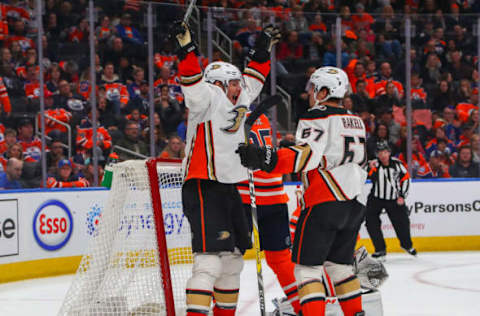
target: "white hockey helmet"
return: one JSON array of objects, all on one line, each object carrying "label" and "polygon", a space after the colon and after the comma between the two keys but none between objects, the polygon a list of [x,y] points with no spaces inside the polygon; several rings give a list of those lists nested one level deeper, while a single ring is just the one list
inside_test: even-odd
[{"label": "white hockey helmet", "polygon": [[220,62],[213,62],[208,65],[205,69],[204,74],[204,80],[209,83],[213,84],[217,81],[221,82],[225,88],[227,88],[231,80],[239,80],[243,86],[243,78],[242,74],[238,68],[230,63],[224,62],[218,61]]},{"label": "white hockey helmet", "polygon": [[343,99],[349,90],[349,82],[347,74],[340,68],[327,66],[328,67],[322,67],[318,69],[311,75],[310,80],[314,87],[314,98],[317,103],[316,97],[318,92],[323,88],[328,89],[328,95],[323,99],[318,101],[318,103],[323,102],[331,98]]}]

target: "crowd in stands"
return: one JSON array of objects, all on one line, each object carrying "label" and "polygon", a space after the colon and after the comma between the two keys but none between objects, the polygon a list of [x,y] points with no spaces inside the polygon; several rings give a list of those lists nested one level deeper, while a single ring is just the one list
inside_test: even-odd
[{"label": "crowd in stands", "polygon": [[[367,146],[369,159],[375,158],[376,142],[387,140],[394,154],[406,163],[406,97],[405,52],[411,60],[411,93],[413,134],[413,178],[480,177],[480,146],[478,100],[478,62],[476,38],[472,36],[480,6],[477,1],[401,0],[361,0],[357,1],[303,0],[205,0],[197,3],[204,19],[210,6],[214,22],[233,42],[233,62],[241,68],[262,27],[272,19],[281,27],[283,38],[276,49],[277,83],[292,96],[292,116],[295,121],[308,109],[309,76],[318,66],[337,65],[336,47],[339,39],[341,50],[340,62],[350,79],[352,92],[343,104],[348,110],[361,116],[366,124],[368,135]],[[42,61],[44,68],[44,87],[40,87],[37,39],[37,20],[34,0],[0,1],[0,168],[0,189],[40,187],[41,171],[41,144],[36,127],[40,125],[40,91],[43,90],[46,118],[48,187],[81,187],[93,184],[93,132],[90,73],[88,1],[46,0],[43,14]],[[113,149],[118,153],[121,160],[150,156],[149,96],[145,14],[147,5],[137,0],[112,1],[96,0],[95,5],[97,10],[95,30],[96,117],[98,121],[97,148],[100,161],[98,173],[101,178],[106,158]],[[168,24],[184,14],[183,7],[172,5],[179,1],[157,1],[163,3],[153,6],[156,17],[154,56],[154,146],[157,156],[167,158],[183,158],[188,115],[176,71],[178,59],[168,38]],[[406,53],[404,31],[406,14],[412,21],[412,48]],[[295,137],[288,132],[278,136],[279,145],[292,143]],[[336,39],[335,22],[341,16],[341,38]],[[213,61],[225,58],[218,50],[214,50]],[[210,61],[205,57],[199,57],[203,67]],[[72,152],[69,158],[67,148],[70,143]]]}]

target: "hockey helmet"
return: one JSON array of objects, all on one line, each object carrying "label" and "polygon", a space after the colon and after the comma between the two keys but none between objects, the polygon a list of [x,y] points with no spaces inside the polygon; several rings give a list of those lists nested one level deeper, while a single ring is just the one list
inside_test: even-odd
[{"label": "hockey helmet", "polygon": [[204,80],[209,83],[213,84],[217,81],[220,81],[225,88],[229,87],[228,86],[230,81],[235,80],[240,80],[241,85],[244,86],[243,78],[242,74],[238,68],[232,64],[225,62],[211,62],[206,68],[204,74]]},{"label": "hockey helmet", "polygon": [[323,88],[328,89],[328,95],[323,99],[318,101],[318,103],[323,102],[331,98],[343,99],[349,90],[349,81],[346,73],[340,68],[327,66],[328,67],[322,67],[318,69],[311,75],[310,80],[314,87],[314,97],[317,103],[316,97],[318,92]]}]

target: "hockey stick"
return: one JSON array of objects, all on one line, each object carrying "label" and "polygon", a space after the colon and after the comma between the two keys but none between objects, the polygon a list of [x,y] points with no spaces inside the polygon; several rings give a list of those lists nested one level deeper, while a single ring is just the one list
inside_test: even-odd
[{"label": "hockey stick", "polygon": [[188,21],[193,11],[193,7],[195,6],[196,0],[191,0],[191,1],[187,9],[183,19],[183,23],[188,24]]},{"label": "hockey stick", "polygon": [[[260,310],[262,316],[266,316],[265,305],[265,299],[261,260],[260,253],[261,252],[258,228],[258,221],[253,174],[253,170],[249,169],[248,170],[249,191],[252,216],[254,242],[254,246],[256,258],[256,265],[258,286]],[[252,127],[255,122],[262,114],[266,113],[269,108],[280,103],[282,99],[279,95],[273,95],[262,102],[252,111],[246,120],[244,125],[245,131],[245,141],[247,145],[249,142],[249,134]]]}]

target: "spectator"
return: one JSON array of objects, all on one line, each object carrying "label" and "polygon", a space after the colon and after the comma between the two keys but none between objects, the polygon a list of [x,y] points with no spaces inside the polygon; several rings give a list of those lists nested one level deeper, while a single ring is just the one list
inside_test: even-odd
[{"label": "spectator", "polygon": [[47,158],[47,165],[48,173],[50,174],[54,174],[58,165],[59,161],[65,159],[64,145],[61,141],[57,140],[54,139],[51,143],[49,147],[50,150],[47,153],[46,160]]},{"label": "spectator", "polygon": [[131,112],[125,117],[127,121],[132,121],[137,123],[139,127],[139,131],[140,131],[144,130],[147,126],[148,122],[148,116],[145,115],[140,113],[139,109],[135,108],[133,108],[129,111]]},{"label": "spectator", "polygon": [[65,188],[84,187],[88,187],[89,185],[88,181],[84,178],[76,176],[72,173],[73,168],[71,162],[66,159],[58,161],[56,173],[48,177],[47,182],[47,188]]},{"label": "spectator", "polygon": [[21,118],[18,124],[18,137],[17,142],[22,146],[23,152],[24,157],[33,159],[35,161],[39,161],[41,157],[41,143],[40,139],[36,136],[34,136],[33,123],[31,119],[23,117],[25,118]]},{"label": "spectator", "polygon": [[427,157],[430,157],[431,154],[438,149],[438,144],[440,140],[446,141],[445,142],[450,153],[453,153],[455,150],[455,144],[450,140],[446,137],[445,131],[443,127],[439,127],[435,129],[434,130],[434,138],[433,138],[426,144],[425,149]]},{"label": "spectator", "polygon": [[176,128],[182,119],[182,115],[181,108],[177,100],[169,95],[168,86],[163,85],[160,90],[160,96],[156,100],[155,108],[157,113],[158,112],[165,132],[168,134],[176,132]]},{"label": "spectator", "polygon": [[448,81],[446,80],[441,80],[437,87],[433,97],[433,101],[428,103],[432,104],[431,105],[432,109],[436,111],[441,112],[447,107],[456,104],[454,97],[453,91]]},{"label": "spectator", "polygon": [[393,111],[393,107],[401,107],[402,105],[399,94],[394,82],[387,82],[385,87],[385,91],[376,97],[375,100],[376,107],[373,112],[374,114],[379,115],[386,110]]},{"label": "spectator", "polygon": [[106,62],[103,70],[103,74],[101,76],[100,80],[100,84],[118,83],[120,79],[118,75],[115,72],[115,67],[113,63],[114,62]]},{"label": "spectator", "polygon": [[456,145],[459,148],[463,146],[470,145],[471,139],[474,133],[473,126],[471,123],[466,123],[461,126],[461,130],[462,132]]},{"label": "spectator", "polygon": [[448,138],[455,143],[459,141],[461,133],[461,128],[460,130],[461,123],[460,121],[456,119],[454,110],[448,107],[446,107],[443,111],[443,119],[446,121],[445,130],[447,138]]},{"label": "spectator", "polygon": [[367,139],[366,147],[367,149],[367,160],[371,160],[376,158],[377,146],[378,143],[386,143],[391,150],[393,156],[396,154],[396,148],[394,144],[390,140],[388,126],[380,122],[375,128],[374,134]]},{"label": "spectator", "polygon": [[106,42],[113,36],[114,32],[110,25],[110,18],[106,15],[104,15],[101,19],[100,25],[97,27],[96,32],[96,37],[99,41],[104,43]]},{"label": "spectator", "polygon": [[375,107],[374,109],[375,104],[370,97],[370,95],[368,91],[367,90],[367,86],[366,81],[362,80],[357,80],[356,83],[356,93],[351,95],[354,105],[354,112],[358,113],[365,110],[372,113],[375,111]]},{"label": "spectator", "polygon": [[24,54],[26,52],[28,48],[35,48],[35,45],[32,39],[26,37],[25,34],[25,22],[22,20],[16,20],[13,24],[13,30],[10,31],[11,33],[4,42],[4,46],[7,47],[11,47],[11,46],[14,42],[18,42],[19,46]]},{"label": "spectator", "polygon": [[[63,108],[53,108],[53,95],[49,90],[45,89],[44,95],[45,101],[45,134],[53,138],[60,139],[66,143],[67,141],[67,126],[70,122],[72,117],[71,113]],[[41,126],[41,114],[39,113],[37,117],[38,126]],[[58,123],[57,121],[64,123],[65,124]]]},{"label": "spectator", "polygon": [[78,26],[74,26],[70,27],[67,37],[68,41],[75,43],[88,42],[89,34],[89,24],[88,19],[84,17],[80,19]]},{"label": "spectator", "polygon": [[304,15],[302,8],[300,5],[293,5],[291,9],[291,13],[289,17],[287,19],[285,23],[285,29],[288,31],[295,31],[299,33],[301,35],[307,33],[309,30],[309,24],[307,20]]},{"label": "spectator", "polygon": [[122,38],[118,37],[114,37],[114,38],[111,43],[111,47],[108,47],[104,52],[102,60],[105,62],[109,62],[113,63],[114,67],[117,68],[120,66],[120,61],[122,57],[130,58],[134,56],[133,55],[127,47],[125,47]]},{"label": "spectator", "polygon": [[236,34],[234,38],[234,42],[233,43],[235,51],[238,56],[242,58],[247,54],[249,50],[253,48],[255,43],[256,38],[261,31],[261,27],[258,26],[256,21],[253,17],[249,17],[246,23],[246,27],[239,29]]},{"label": "spectator", "polygon": [[412,104],[416,109],[421,108],[430,108],[430,106],[427,106],[427,94],[425,90],[422,86],[422,80],[419,74],[415,72],[411,74],[411,94]]},{"label": "spectator", "polygon": [[435,151],[431,153],[429,162],[430,168],[432,172],[432,178],[449,178],[451,177],[449,173],[449,168],[448,164],[444,163],[442,160],[442,155],[439,151]]},{"label": "spectator", "polygon": [[365,12],[365,8],[363,4],[359,2],[355,5],[356,13],[352,16],[353,26],[354,30],[357,32],[360,30],[365,30],[370,31],[370,29],[371,25],[375,22],[374,18],[369,14]]},{"label": "spectator", "polygon": [[4,128],[2,125],[2,127],[4,130],[3,135],[3,140],[4,141],[0,142],[0,154],[3,154],[9,147],[17,142],[17,132],[13,129],[9,128],[5,129]]},{"label": "spectator", "polygon": [[327,28],[325,24],[322,19],[322,15],[319,13],[317,13],[314,18],[314,21],[310,24],[309,29],[310,31],[314,32],[318,32],[322,34],[324,34],[327,32]]},{"label": "spectator", "polygon": [[380,66],[380,77],[378,81],[376,83],[376,94],[377,96],[382,94],[386,89],[387,83],[391,81],[394,85],[397,92],[397,97],[401,100],[404,96],[404,89],[402,84],[398,81],[393,78],[391,66],[389,62],[383,62]]},{"label": "spectator", "polygon": [[478,134],[474,134],[471,139],[472,152],[473,156],[473,162],[478,164],[479,162],[480,164],[480,135]]},{"label": "spectator", "polygon": [[[95,184],[94,175],[94,169],[93,160],[91,159],[87,159],[86,165],[85,165],[83,173],[84,173],[84,177],[89,184],[93,185],[94,182]],[[104,174],[104,168],[105,160],[102,155],[103,160],[99,160],[98,169],[98,183],[100,184],[102,181]]]},{"label": "spectator", "polygon": [[286,41],[280,42],[277,52],[277,58],[280,60],[284,60],[290,58],[294,58],[298,59],[303,57],[303,45],[299,42],[298,37],[298,33],[295,31],[288,32]]},{"label": "spectator", "polygon": [[187,107],[183,110],[182,119],[182,120],[177,127],[177,134],[181,139],[184,142],[186,142],[186,136],[188,121],[188,114],[189,110]]},{"label": "spectator", "polygon": [[53,102],[55,107],[59,107],[64,109],[72,114],[72,122],[73,126],[77,125],[78,123],[85,113],[85,99],[80,95],[76,93],[72,92],[71,87],[67,80],[61,80],[58,86],[59,90],[59,94],[53,95]]},{"label": "spectator", "polygon": [[184,148],[184,144],[180,137],[178,136],[169,136],[167,145],[164,150],[163,150],[159,156],[160,158],[179,159],[183,159],[185,156]]},{"label": "spectator", "polygon": [[430,53],[427,57],[426,62],[421,75],[424,83],[426,87],[432,87],[436,86],[441,79],[443,71],[442,70],[442,65],[441,61],[436,53]]},{"label": "spectator", "polygon": [[459,50],[454,50],[449,53],[449,59],[450,61],[447,67],[448,72],[452,75],[452,79],[455,81],[459,81],[465,78],[472,78],[473,68],[462,60],[462,52]]},{"label": "spectator", "polygon": [[[77,136],[76,138],[77,154],[82,154],[85,159],[88,155],[88,152],[92,150],[93,146],[93,134],[92,113],[93,109],[89,111],[89,112],[86,118],[82,120],[76,131]],[[105,151],[109,150],[112,146],[112,142],[111,137],[109,133],[104,127],[97,123],[97,145],[101,151]],[[99,116],[97,112],[97,114],[97,119]]]},{"label": "spectator", "polygon": [[21,145],[17,143],[13,143],[8,147],[7,151],[3,153],[4,154],[0,156],[0,161],[1,165],[0,168],[2,171],[6,170],[6,166],[9,159],[11,158],[15,158],[23,161],[30,162],[34,162],[36,161],[29,157],[27,157],[24,160],[23,149]]},{"label": "spectator", "polygon": [[0,102],[1,106],[0,109],[0,113],[6,116],[10,116],[12,109],[10,99],[8,93],[7,88],[4,83],[2,78],[0,76]]},{"label": "spectator", "polygon": [[[118,141],[117,145],[122,147],[128,150],[136,153],[140,155],[147,156],[148,154],[148,150],[147,145],[138,137],[140,136],[138,123],[134,121],[128,121],[125,125],[124,133],[124,137]],[[140,156],[128,153],[121,150],[118,150],[119,155],[119,159],[122,161],[133,159],[139,159]]]},{"label": "spectator", "polygon": [[399,124],[393,120],[393,114],[392,110],[387,108],[383,110],[380,114],[380,118],[379,122],[384,124],[388,127],[389,135],[389,141],[395,145],[398,141],[400,137],[400,130],[401,128]]},{"label": "spectator", "polygon": [[5,172],[1,171],[0,174],[0,190],[19,189],[23,187],[18,180],[21,178],[23,165],[23,161],[16,158],[10,158],[7,163]]},{"label": "spectator", "polygon": [[62,75],[62,71],[63,72],[61,68],[57,63],[53,63],[49,68],[47,72],[47,77],[48,75],[49,79],[46,83],[46,86],[49,91],[53,93],[58,93],[59,89],[59,84],[61,80]]},{"label": "spectator", "polygon": [[472,148],[468,146],[463,146],[459,148],[459,152],[457,160],[455,164],[450,167],[449,172],[452,177],[459,178],[476,178],[480,177],[480,167],[478,163],[473,162],[473,157]]},{"label": "spectator", "polygon": [[120,22],[116,27],[117,32],[122,39],[132,44],[139,45],[143,45],[144,41],[140,33],[139,33],[137,29],[131,26],[131,15],[128,13],[124,13],[121,18]]},{"label": "spectator", "polygon": [[393,7],[390,5],[385,5],[382,9],[382,14],[376,20],[374,27],[375,33],[378,34],[376,40],[377,49],[376,56],[383,57],[391,60],[397,58],[398,60],[401,56],[401,45],[398,39],[401,28],[400,25],[400,20],[395,18],[394,13]]},{"label": "spectator", "polygon": [[141,83],[145,81],[144,74],[144,70],[141,68],[136,67],[133,71],[132,76],[133,74],[133,82],[127,85],[127,89],[129,94],[130,99],[132,99],[139,95],[140,95],[140,87]]},{"label": "spectator", "polygon": [[144,80],[140,82],[139,87],[134,96],[130,98],[128,105],[128,109],[133,110],[131,109],[136,109],[140,111],[141,114],[148,115],[149,113],[149,86],[147,81]]}]

